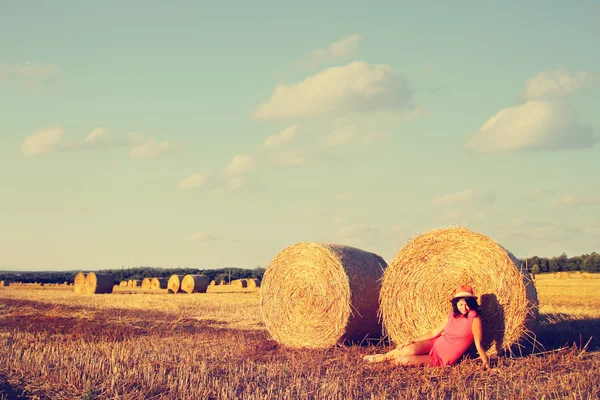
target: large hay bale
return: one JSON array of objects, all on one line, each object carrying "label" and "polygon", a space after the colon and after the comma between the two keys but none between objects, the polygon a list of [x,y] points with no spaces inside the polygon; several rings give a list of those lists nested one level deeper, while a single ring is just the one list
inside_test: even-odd
[{"label": "large hay bale", "polygon": [[80,272],[75,276],[74,281],[74,293],[82,293],[83,291],[85,280],[86,275],[82,272]]},{"label": "large hay bale", "polygon": [[142,281],[142,288],[147,289],[151,289],[152,287],[152,279],[154,278],[144,278]]},{"label": "large hay bale", "polygon": [[247,288],[248,284],[246,279],[237,279],[232,281],[231,282],[231,286],[237,288]]},{"label": "large hay bale", "polygon": [[114,279],[112,275],[103,274],[99,274],[91,272],[86,276],[83,288],[82,293],[87,294],[101,294],[112,293],[113,287]]},{"label": "large hay bale", "polygon": [[383,317],[384,327],[392,341],[399,344],[412,340],[439,325],[451,310],[450,300],[456,288],[464,284],[472,285],[481,305],[483,329],[483,345],[489,355],[510,350],[512,346],[526,338],[536,325],[538,300],[536,289],[527,272],[513,255],[488,237],[465,228],[447,228],[427,232],[409,241],[397,254],[384,276],[380,298],[380,311]]},{"label": "large hay bale", "polygon": [[165,289],[167,288],[168,280],[165,278],[152,278],[151,283],[151,289]]},{"label": "large hay bale", "polygon": [[247,287],[251,289],[255,289],[259,287],[260,287],[260,279],[256,279],[250,278],[248,279],[247,280]]},{"label": "large hay bale", "polygon": [[184,276],[185,275],[172,275],[169,279],[167,285],[168,293],[179,293],[182,291],[181,288],[181,281],[183,280]]},{"label": "large hay bale", "polygon": [[181,283],[181,291],[188,293],[205,293],[209,285],[209,278],[203,275],[186,275],[183,279]]},{"label": "large hay bale", "polygon": [[387,265],[383,258],[373,253],[347,246],[309,242],[303,242],[288,247],[275,256],[267,268],[262,281],[260,298],[261,310],[267,329],[275,340],[285,346],[292,348],[328,348],[342,342],[360,342],[368,337],[381,337],[381,324],[377,316],[378,298],[384,269]]}]

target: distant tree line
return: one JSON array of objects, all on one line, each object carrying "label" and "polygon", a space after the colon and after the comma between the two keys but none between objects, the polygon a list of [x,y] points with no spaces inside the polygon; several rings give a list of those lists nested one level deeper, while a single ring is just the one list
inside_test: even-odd
[{"label": "distant tree line", "polygon": [[[258,267],[253,269],[233,268],[208,269],[186,268],[166,268],[144,267],[135,267],[133,268],[111,269],[92,271],[94,272],[112,275],[116,283],[125,280],[141,280],[145,278],[159,277],[168,278],[172,275],[203,274],[218,284],[222,281],[228,282],[236,279],[251,278],[262,279],[265,268]],[[35,283],[60,283],[67,282],[72,283],[76,274],[81,271],[60,271],[10,272],[4,271],[0,273],[0,280],[12,282]],[[81,270],[86,273],[91,271],[85,270]]]},{"label": "distant tree line", "polygon": [[600,272],[600,254],[593,252],[592,253],[574,257],[569,257],[564,253],[557,257],[548,258],[536,256],[520,260],[525,266],[525,261],[529,271],[534,274],[549,272],[575,271]]}]

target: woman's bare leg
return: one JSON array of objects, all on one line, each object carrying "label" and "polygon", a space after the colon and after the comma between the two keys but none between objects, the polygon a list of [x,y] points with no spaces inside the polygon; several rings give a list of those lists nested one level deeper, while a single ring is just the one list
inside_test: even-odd
[{"label": "woman's bare leg", "polygon": [[393,360],[401,358],[405,356],[422,355],[428,354],[432,347],[435,339],[431,339],[429,340],[416,342],[405,346],[401,348],[397,348],[388,352],[384,354],[377,354],[363,357],[364,361],[373,362],[382,362],[388,360]]}]

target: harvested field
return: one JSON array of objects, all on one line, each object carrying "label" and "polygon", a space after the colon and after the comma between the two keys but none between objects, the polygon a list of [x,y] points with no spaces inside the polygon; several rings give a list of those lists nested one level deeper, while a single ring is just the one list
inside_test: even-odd
[{"label": "harvested field", "polygon": [[152,290],[116,287],[112,294],[85,297],[84,305],[81,297],[61,287],[8,286],[0,291],[0,396],[11,398],[17,393],[24,398],[55,399],[79,398],[96,399],[238,399],[291,399],[352,398],[383,399],[564,398],[593,399],[599,396],[597,372],[600,368],[600,338],[595,336],[600,329],[600,279],[554,279],[548,275],[537,275],[536,280],[540,309],[538,336],[544,354],[511,358],[492,356],[492,371],[482,371],[479,360],[466,360],[451,368],[400,368],[388,364],[368,365],[361,362],[362,356],[391,349],[385,342],[377,346],[337,346],[327,350],[288,350],[270,339],[260,315],[259,291],[233,292],[209,292],[199,295],[169,296],[166,289]]}]

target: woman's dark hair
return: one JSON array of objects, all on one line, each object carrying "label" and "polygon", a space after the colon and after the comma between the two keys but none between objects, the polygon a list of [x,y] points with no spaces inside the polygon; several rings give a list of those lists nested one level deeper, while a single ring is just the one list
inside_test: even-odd
[{"label": "woman's dark hair", "polygon": [[477,314],[480,314],[480,311],[479,306],[475,298],[471,297],[457,297],[459,298],[454,298],[451,302],[452,304],[453,314],[455,318],[460,317],[458,316],[463,316],[466,318],[467,316],[461,314],[457,307],[457,303],[463,298],[470,309],[471,310],[473,310],[477,312]]}]

